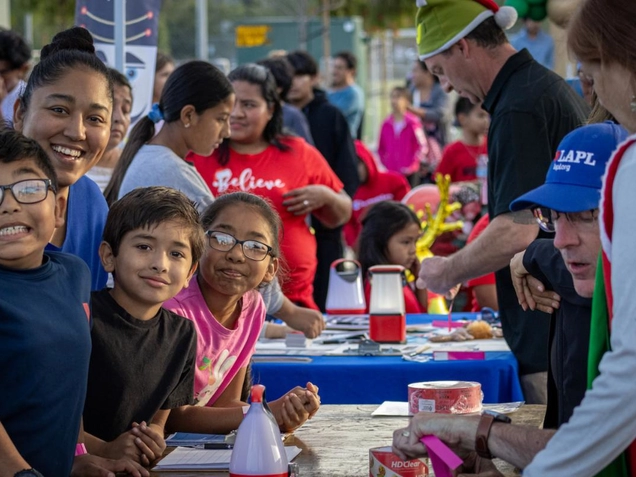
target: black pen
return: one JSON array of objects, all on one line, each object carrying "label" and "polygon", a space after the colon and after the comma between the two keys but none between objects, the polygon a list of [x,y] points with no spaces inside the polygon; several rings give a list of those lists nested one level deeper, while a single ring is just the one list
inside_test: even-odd
[{"label": "black pen", "polygon": [[216,443],[205,443],[204,445],[204,449],[233,449],[233,444],[218,442],[214,442]]}]

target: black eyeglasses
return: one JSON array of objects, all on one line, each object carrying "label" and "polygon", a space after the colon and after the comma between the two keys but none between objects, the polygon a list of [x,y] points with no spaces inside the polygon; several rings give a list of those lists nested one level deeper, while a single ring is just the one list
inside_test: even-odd
[{"label": "black eyeglasses", "polygon": [[555,232],[555,223],[559,220],[561,216],[565,216],[566,220],[571,224],[575,226],[586,227],[592,227],[598,218],[598,208],[580,212],[559,212],[545,208],[537,208],[532,211],[541,229],[547,232]]},{"label": "black eyeglasses", "polygon": [[29,179],[16,182],[12,184],[4,185],[0,185],[0,203],[1,205],[5,197],[5,191],[10,189],[16,201],[21,204],[33,204],[43,201],[47,198],[49,189],[55,192],[50,179]]},{"label": "black eyeglasses", "polygon": [[273,248],[261,242],[254,240],[250,240],[240,241],[230,234],[216,231],[208,231],[204,234],[208,237],[210,247],[221,252],[228,252],[234,248],[237,244],[241,245],[243,253],[246,258],[255,261],[262,261],[269,255],[271,255]]}]

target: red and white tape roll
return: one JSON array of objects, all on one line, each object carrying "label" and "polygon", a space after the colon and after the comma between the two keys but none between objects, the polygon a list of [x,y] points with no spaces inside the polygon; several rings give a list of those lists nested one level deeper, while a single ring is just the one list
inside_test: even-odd
[{"label": "red and white tape roll", "polygon": [[419,412],[429,412],[451,414],[464,414],[480,412],[482,409],[482,404],[483,396],[480,383],[475,382],[457,381],[434,381],[409,384],[408,389],[409,410],[410,414],[415,414]]}]

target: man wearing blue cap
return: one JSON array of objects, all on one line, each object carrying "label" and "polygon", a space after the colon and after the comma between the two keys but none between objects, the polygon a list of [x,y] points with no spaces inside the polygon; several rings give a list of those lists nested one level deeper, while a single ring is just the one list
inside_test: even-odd
[{"label": "man wearing blue cap", "polygon": [[525,194],[511,204],[511,211],[534,209],[541,228],[548,232],[559,231],[553,240],[541,239],[534,241],[525,251],[516,255],[511,262],[511,272],[520,303],[524,306],[526,299],[524,292],[526,275],[532,275],[561,296],[561,305],[552,315],[550,330],[550,365],[548,371],[548,404],[543,428],[556,428],[568,421],[574,409],[582,400],[587,388],[587,360],[590,336],[591,300],[594,290],[596,267],[601,244],[597,219],[602,180],[607,160],[617,145],[627,137],[627,131],[613,123],[601,123],[581,128],[569,134],[561,143],[547,175],[545,184]]},{"label": "man wearing blue cap", "polygon": [[489,225],[477,239],[455,254],[448,257],[433,257],[423,261],[417,285],[437,293],[445,293],[458,283],[495,271],[498,302],[504,337],[519,363],[519,372],[526,403],[545,403],[548,364],[546,348],[549,331],[548,316],[540,312],[521,309],[516,299],[508,265],[513,256],[526,248],[539,235],[539,229],[529,211],[512,212],[508,209],[512,201],[542,183],[558,145],[565,135],[585,122],[587,107],[562,78],[536,62],[526,50],[517,52],[508,41],[504,31],[514,24],[517,12],[510,7],[501,7],[493,0],[417,0],[417,39],[419,56],[447,91],[453,90],[475,103],[481,102],[492,118],[488,136],[488,171],[487,178]]},{"label": "man wearing blue cap", "polygon": [[[510,205],[512,210],[534,209],[541,227],[555,232],[554,245],[551,240],[533,242],[523,257],[517,257],[530,272],[537,272],[563,295],[562,305],[557,315],[552,317],[550,368],[553,380],[552,385],[559,393],[550,397],[548,414],[552,413],[561,418],[559,425],[568,421],[574,407],[580,404],[585,391],[591,310],[588,300],[593,294],[597,259],[601,248],[598,221],[598,209],[605,166],[620,142],[627,137],[626,131],[612,122],[585,126],[570,133],[561,142],[543,185],[521,196]],[[418,440],[422,435],[435,434],[441,439],[460,448],[465,453],[474,451],[482,458],[498,457],[520,468],[525,468],[546,445],[556,431],[509,425],[485,414],[481,417],[467,416],[450,416],[418,412],[406,429],[399,429],[394,433],[393,450],[404,459],[423,455],[425,450]],[[581,297],[567,291],[572,286]],[[532,475],[532,467],[528,467],[523,474]],[[595,423],[590,423],[591,431]]]}]

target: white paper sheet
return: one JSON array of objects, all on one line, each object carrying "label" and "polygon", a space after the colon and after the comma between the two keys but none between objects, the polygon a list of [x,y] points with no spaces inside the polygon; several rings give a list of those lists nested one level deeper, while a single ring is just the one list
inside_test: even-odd
[{"label": "white paper sheet", "polygon": [[[371,415],[375,417],[409,417],[408,402],[384,401]],[[517,402],[492,404],[483,404],[482,406],[484,410],[488,409],[498,412],[507,414],[515,412],[524,404],[524,400]]]},{"label": "white paper sheet", "polygon": [[[196,470],[228,470],[231,458],[232,450],[209,450],[178,447],[172,452],[158,463],[152,470],[157,471]],[[285,446],[285,451],[290,462],[301,453],[301,449],[294,446]]]}]

